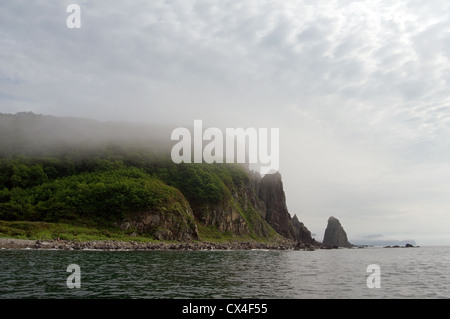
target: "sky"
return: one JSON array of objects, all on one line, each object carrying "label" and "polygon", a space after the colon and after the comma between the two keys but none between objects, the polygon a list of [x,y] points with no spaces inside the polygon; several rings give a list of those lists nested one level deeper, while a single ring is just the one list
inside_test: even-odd
[{"label": "sky", "polygon": [[[450,245],[450,2],[446,0],[340,1],[271,1],[239,0],[121,1],[109,0],[33,1],[16,0],[0,2],[0,113],[14,113],[23,111],[60,116],[82,117],[104,121],[122,121],[192,127],[194,119],[202,120],[204,127],[280,128],[280,168],[290,215],[296,214],[318,239],[322,238],[329,215],[338,218],[351,240],[373,238],[402,240],[413,239],[418,245]],[[81,28],[68,29],[66,8],[71,3],[80,5]]]}]

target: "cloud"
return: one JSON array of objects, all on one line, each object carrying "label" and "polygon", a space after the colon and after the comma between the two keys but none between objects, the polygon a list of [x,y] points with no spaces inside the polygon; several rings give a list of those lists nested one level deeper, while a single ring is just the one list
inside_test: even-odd
[{"label": "cloud", "polygon": [[373,234],[365,236],[365,238],[373,239],[374,238],[383,238],[383,235],[381,234]]}]

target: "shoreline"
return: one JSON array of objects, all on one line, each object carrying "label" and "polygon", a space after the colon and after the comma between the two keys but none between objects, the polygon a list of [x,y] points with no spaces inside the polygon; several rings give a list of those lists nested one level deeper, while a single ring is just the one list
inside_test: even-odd
[{"label": "shoreline", "polygon": [[305,250],[309,251],[321,248],[318,246],[312,246],[300,245],[294,242],[287,241],[267,243],[254,241],[250,242],[243,242],[235,241],[218,243],[197,241],[187,242],[148,242],[126,241],[107,240],[89,241],[51,240],[36,240],[5,238],[0,238],[0,249],[22,249],[45,250],[67,250],[65,251],[79,250],[125,251],[184,250],[188,251],[203,250],[250,250],[254,249],[275,250]]}]

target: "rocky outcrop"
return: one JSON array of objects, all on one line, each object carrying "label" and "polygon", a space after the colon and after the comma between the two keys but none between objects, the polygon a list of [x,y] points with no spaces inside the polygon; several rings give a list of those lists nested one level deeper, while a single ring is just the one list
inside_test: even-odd
[{"label": "rocky outcrop", "polygon": [[300,243],[307,245],[315,245],[319,244],[312,238],[311,232],[308,229],[303,223],[299,221],[296,215],[292,218],[292,226],[293,224],[295,240]]},{"label": "rocky outcrop", "polygon": [[352,245],[348,242],[347,235],[339,221],[339,220],[332,216],[328,220],[327,228],[326,228],[323,241],[323,244],[330,247],[351,247]]},{"label": "rocky outcrop", "polygon": [[193,206],[193,213],[197,221],[203,225],[216,229],[220,232],[228,232],[235,235],[246,235],[255,236],[261,238],[267,238],[281,236],[295,243],[300,243],[307,246],[312,245],[319,246],[320,244],[311,237],[311,232],[298,219],[296,215],[292,219],[286,205],[286,198],[280,173],[268,174],[263,177],[251,171],[247,171],[247,179],[238,186],[236,184],[228,189],[230,196],[225,200],[216,204],[209,204],[198,206]]},{"label": "rocky outcrop", "polygon": [[176,192],[167,202],[161,203],[159,207],[151,210],[138,212],[129,212],[126,217],[119,226],[121,230],[131,234],[141,234],[149,235],[159,240],[169,240],[186,241],[199,240],[198,228],[191,208],[188,202],[180,192]]},{"label": "rocky outcrop", "polygon": [[280,173],[276,171],[276,173],[264,176],[261,180],[259,187],[259,197],[265,205],[265,220],[271,225],[274,230],[283,236],[290,239],[295,239],[295,232],[291,221],[291,217],[286,206],[286,200]]},{"label": "rocky outcrop", "polygon": [[206,205],[199,207],[195,207],[195,213],[197,220],[207,226],[211,226],[215,228],[220,232],[230,232],[236,235],[241,235],[248,234],[250,231],[246,221],[242,215],[239,212],[230,202],[225,202],[214,205]]},{"label": "rocky outcrop", "polygon": [[264,216],[266,221],[280,234],[286,238],[293,240],[304,245],[320,245],[312,238],[311,233],[303,223],[299,221],[296,215],[292,218],[288,211],[286,204],[286,200],[281,175],[279,172],[263,176],[259,185],[259,198],[263,201],[265,208]]},{"label": "rocky outcrop", "polygon": [[265,220],[266,212],[266,208],[265,204],[258,196],[258,190],[260,186],[261,177],[248,171],[248,179],[239,186],[228,189],[231,196],[222,202],[215,204],[209,204],[193,207],[194,215],[197,221],[207,226],[211,226],[221,232],[228,232],[237,235],[253,235],[263,238],[271,237],[275,234],[269,223]]}]

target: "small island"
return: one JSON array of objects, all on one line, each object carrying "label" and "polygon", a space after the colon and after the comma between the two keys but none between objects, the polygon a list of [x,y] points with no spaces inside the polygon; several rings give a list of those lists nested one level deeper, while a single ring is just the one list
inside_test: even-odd
[{"label": "small island", "polygon": [[411,244],[408,243],[403,246],[399,245],[395,245],[389,246],[391,245],[384,246],[384,248],[417,248],[421,246],[415,246]]},{"label": "small island", "polygon": [[325,232],[323,242],[324,247],[329,249],[342,247],[349,248],[354,247],[348,240],[347,235],[343,227],[338,219],[333,216],[329,217],[327,226]]}]

